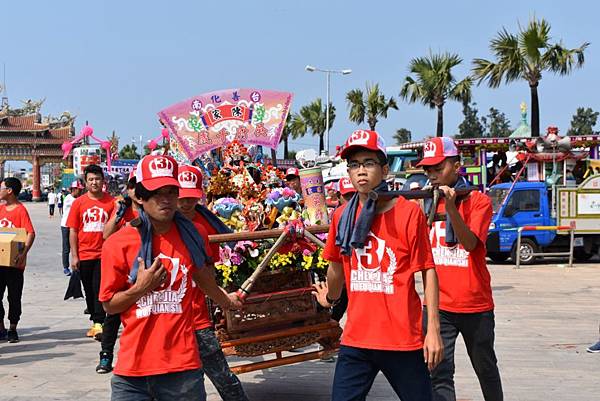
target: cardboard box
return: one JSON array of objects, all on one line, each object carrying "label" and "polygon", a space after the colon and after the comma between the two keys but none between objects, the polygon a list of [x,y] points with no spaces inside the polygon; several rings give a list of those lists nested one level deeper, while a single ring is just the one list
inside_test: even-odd
[{"label": "cardboard box", "polygon": [[15,260],[17,256],[25,246],[25,242],[28,234],[24,228],[0,228],[0,267],[5,266],[15,267]]}]

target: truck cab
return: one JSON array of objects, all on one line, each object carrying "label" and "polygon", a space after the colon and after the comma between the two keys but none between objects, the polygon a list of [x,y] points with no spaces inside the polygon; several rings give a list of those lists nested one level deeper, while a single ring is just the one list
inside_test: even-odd
[{"label": "truck cab", "polygon": [[[517,238],[517,228],[525,226],[550,226],[556,224],[556,219],[552,217],[550,193],[544,182],[516,182],[511,192],[512,183],[504,183],[493,186],[489,192],[493,208],[493,215],[486,244],[488,255],[493,261],[500,262],[515,256],[515,250]],[[522,235],[521,255],[524,264],[535,258],[530,253],[535,253],[540,248],[549,246],[554,240],[557,232],[549,230],[540,230],[538,231],[524,231]]]}]

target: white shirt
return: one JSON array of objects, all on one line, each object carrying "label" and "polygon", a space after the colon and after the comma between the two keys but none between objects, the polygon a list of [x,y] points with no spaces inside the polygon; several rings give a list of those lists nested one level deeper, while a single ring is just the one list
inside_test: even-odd
[{"label": "white shirt", "polygon": [[63,227],[67,227],[66,224],[71,207],[75,199],[75,198],[72,194],[68,194],[65,198],[63,202],[63,214],[61,220],[61,226]]},{"label": "white shirt", "polygon": [[56,194],[53,192],[49,192],[48,195],[48,204],[50,205],[54,205],[56,202]]}]

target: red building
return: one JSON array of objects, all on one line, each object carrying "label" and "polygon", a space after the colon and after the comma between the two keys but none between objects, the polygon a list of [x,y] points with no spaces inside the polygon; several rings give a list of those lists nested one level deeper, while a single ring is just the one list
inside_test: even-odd
[{"label": "red building", "polygon": [[15,161],[22,160],[32,163],[33,187],[33,200],[40,200],[40,166],[47,163],[62,163],[63,150],[62,152],[61,144],[74,136],[74,118],[67,111],[57,118],[50,116],[42,118],[40,111],[43,101],[34,102],[30,100],[23,102],[23,107],[18,109],[11,109],[4,97],[0,111],[0,177],[4,178],[4,165],[6,161]]}]

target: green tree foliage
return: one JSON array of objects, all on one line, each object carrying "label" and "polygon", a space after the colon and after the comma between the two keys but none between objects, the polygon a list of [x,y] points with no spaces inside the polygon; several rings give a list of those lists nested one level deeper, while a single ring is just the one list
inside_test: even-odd
[{"label": "green tree foliage", "polygon": [[399,110],[397,104],[393,97],[386,98],[379,88],[378,84],[372,85],[366,84],[366,93],[359,89],[354,89],[348,92],[346,96],[347,104],[350,110],[349,115],[349,120],[359,125],[366,121],[371,130],[375,130],[378,122],[380,118],[387,118],[389,109]]},{"label": "green tree foliage", "polygon": [[581,67],[584,62],[584,51],[590,45],[586,41],[579,47],[570,49],[563,46],[562,42],[551,43],[550,24],[544,19],[538,20],[534,16],[526,27],[519,27],[519,31],[516,35],[503,28],[490,42],[490,48],[495,58],[494,61],[478,58],[473,60],[473,73],[479,84],[486,80],[490,87],[496,88],[503,82],[508,83],[518,80],[524,80],[529,84],[531,97],[531,122],[532,136],[539,136],[540,130],[538,93],[537,89],[544,70],[567,76],[575,68]]},{"label": "green tree foliage", "polygon": [[460,101],[464,103],[470,101],[472,81],[469,76],[458,82],[451,70],[463,61],[457,54],[444,53],[442,54],[431,54],[426,57],[421,57],[412,59],[409,66],[409,70],[412,75],[407,76],[401,89],[400,96],[410,103],[419,102],[437,110],[437,124],[436,135],[439,137],[443,136],[443,108],[447,100]]},{"label": "green tree foliage", "polygon": [[463,105],[463,111],[464,118],[459,127],[459,133],[455,138],[479,138],[484,136],[484,128],[478,117],[478,109],[476,108],[477,104],[475,103],[471,104],[467,103]]},{"label": "green tree foliage", "polygon": [[394,140],[397,145],[403,144],[404,143],[408,143],[412,141],[412,138],[411,131],[405,128],[401,128],[397,130],[393,137]]},{"label": "green tree foliage", "polygon": [[488,114],[484,117],[481,118],[482,124],[488,137],[508,137],[512,132],[510,121],[508,119],[505,114],[496,109],[491,107]]},{"label": "green tree foliage", "polygon": [[119,152],[119,157],[122,159],[140,159],[140,155],[137,151],[137,148],[135,144],[126,144]]},{"label": "green tree foliage", "polygon": [[594,133],[593,128],[596,124],[598,117],[600,113],[596,112],[589,108],[578,107],[576,112],[572,118],[570,127],[567,134],[571,136],[586,135],[591,135]]},{"label": "green tree foliage", "polygon": [[[327,109],[320,98],[317,98],[316,100],[309,104],[302,107],[299,112],[292,116],[291,128],[292,134],[296,133],[297,137],[301,137],[310,131],[311,135],[319,137],[319,153],[324,150],[324,137],[326,129],[326,111]],[[330,130],[332,126],[335,119],[335,108],[330,102],[329,111],[329,122]]]}]

